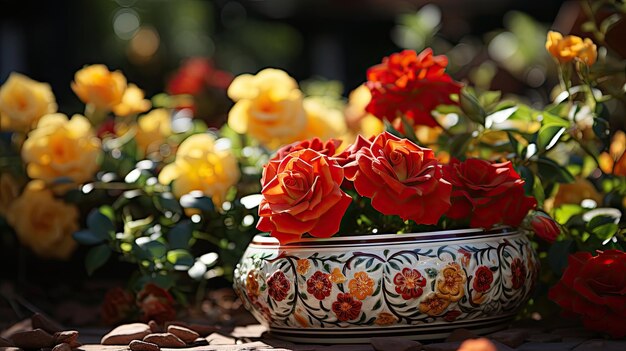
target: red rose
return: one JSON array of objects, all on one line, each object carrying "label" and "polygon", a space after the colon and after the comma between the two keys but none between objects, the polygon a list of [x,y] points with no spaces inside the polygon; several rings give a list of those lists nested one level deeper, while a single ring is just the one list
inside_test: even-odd
[{"label": "red rose", "polygon": [[560,229],[558,224],[550,217],[546,214],[541,212],[537,212],[533,217],[530,223],[535,234],[540,238],[544,240],[549,243],[553,243],[556,239],[560,233]]},{"label": "red rose", "polygon": [[268,290],[268,294],[275,300],[280,302],[286,298],[291,286],[290,282],[282,271],[277,271],[268,278],[267,282]]},{"label": "red rose", "polygon": [[185,94],[196,95],[206,87],[215,88],[221,90],[226,90],[234,78],[228,72],[217,70],[213,65],[212,61],[204,58],[191,58],[184,62],[177,73],[169,81],[166,89],[169,93],[174,95]]},{"label": "red rose", "polygon": [[130,292],[119,287],[114,287],[116,288],[109,289],[105,295],[103,303],[101,307],[101,317],[105,324],[113,325],[127,319],[133,310],[135,299],[134,295]]},{"label": "red rose", "polygon": [[436,224],[440,218],[448,209],[450,205],[450,195],[452,187],[442,176],[441,166],[430,149],[420,147],[408,140],[398,138],[389,133],[385,132],[376,137],[368,147],[362,147],[356,154],[355,161],[351,162],[344,167],[347,179],[354,182],[355,189],[362,196],[370,198],[372,206],[378,211],[386,215],[398,215],[405,220],[410,219],[419,224]]},{"label": "red rose", "polygon": [[473,283],[474,290],[478,292],[483,293],[489,290],[493,281],[493,273],[488,267],[484,266],[480,266],[476,271]]},{"label": "red rose", "polygon": [[322,300],[329,296],[331,292],[332,288],[332,284],[329,279],[329,275],[320,271],[316,271],[306,282],[307,286],[307,292],[314,295],[318,300]]},{"label": "red rose", "polygon": [[471,158],[463,162],[454,159],[447,165],[443,166],[444,178],[451,183],[453,187],[451,201],[452,205],[446,215],[453,219],[459,219],[470,218],[470,227],[476,227],[489,228],[496,224],[505,224],[513,226],[518,226],[529,211],[536,206],[536,200],[532,197],[525,196],[523,187],[524,182],[513,168],[511,162],[499,163],[491,163],[484,160]]},{"label": "red rose", "polygon": [[550,289],[548,296],[562,308],[567,315],[576,315],[580,316],[586,328],[596,331],[605,332],[615,338],[621,338],[626,337],[626,273],[626,253],[618,250],[608,250],[603,252],[599,251],[596,257],[586,252],[578,252],[569,256],[569,264],[559,282]]},{"label": "red rose", "polygon": [[346,293],[338,293],[336,301],[332,303],[332,311],[336,314],[338,321],[346,321],[356,319],[359,315],[361,311],[362,302],[353,298],[350,294]]},{"label": "red rose", "polygon": [[329,157],[331,157],[335,155],[337,148],[341,145],[342,141],[335,139],[330,139],[326,142],[322,142],[319,138],[315,137],[315,138],[307,140],[297,142],[284,146],[278,150],[275,155],[271,160],[281,160],[286,157],[289,153],[305,149],[310,149],[318,152]]},{"label": "red rose", "polygon": [[154,320],[158,323],[162,323],[176,319],[176,311],[173,306],[175,301],[168,291],[152,283],[147,283],[137,295],[137,304],[142,312],[142,316],[141,319],[146,322],[150,320]]},{"label": "red rose", "polygon": [[450,95],[460,93],[461,83],[455,81],[444,72],[448,62],[447,56],[433,56],[432,49],[428,48],[419,54],[411,50],[405,50],[399,53],[395,53],[383,59],[382,63],[368,69],[366,85],[369,89],[372,95],[370,103],[366,107],[366,111],[382,119],[385,118],[392,122],[399,114],[403,114],[416,125],[438,126],[430,112],[440,104],[458,104],[450,99]]},{"label": "red rose", "polygon": [[318,152],[310,149],[305,149],[290,153],[281,160],[272,160],[265,166],[261,182],[263,186],[262,191],[263,198],[259,207],[259,214],[260,218],[257,227],[260,231],[268,231],[282,243],[286,243],[298,240],[302,234],[307,232],[316,237],[329,237],[337,233],[343,215],[351,202],[351,197],[340,189],[340,185],[343,180],[344,172],[337,162]]}]

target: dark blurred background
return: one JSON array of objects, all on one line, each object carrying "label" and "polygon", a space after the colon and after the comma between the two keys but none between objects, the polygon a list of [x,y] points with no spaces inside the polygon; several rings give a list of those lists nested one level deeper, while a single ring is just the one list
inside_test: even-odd
[{"label": "dark blurred background", "polygon": [[[348,92],[364,81],[366,68],[381,61],[382,57],[405,47],[421,50],[425,46],[433,46],[436,54],[447,53],[451,58],[450,70],[457,79],[481,80],[472,69],[489,62],[496,63],[482,67],[492,79],[500,58],[507,69],[508,57],[523,49],[527,51],[522,56],[544,55],[541,49],[547,28],[553,23],[562,4],[560,0],[489,0],[457,1],[449,0],[429,1],[407,0],[214,0],[101,0],[27,1],[0,0],[0,83],[4,82],[11,71],[19,71],[37,80],[51,83],[61,111],[69,114],[80,111],[81,105],[69,88],[74,72],[86,64],[103,63],[113,69],[121,69],[131,82],[137,83],[150,96],[164,90],[166,80],[185,58],[193,56],[211,57],[217,67],[234,73],[255,72],[264,67],[278,67],[286,70],[298,80],[318,76],[341,81]],[[520,82],[500,83],[494,87],[520,91],[525,88],[536,88],[544,83],[548,65],[540,65],[537,72],[525,61],[517,64],[527,67]],[[493,39],[505,44],[508,53],[481,52]],[[525,43],[535,40],[539,38],[532,48],[524,48]],[[515,75],[516,67],[509,68]]]}]

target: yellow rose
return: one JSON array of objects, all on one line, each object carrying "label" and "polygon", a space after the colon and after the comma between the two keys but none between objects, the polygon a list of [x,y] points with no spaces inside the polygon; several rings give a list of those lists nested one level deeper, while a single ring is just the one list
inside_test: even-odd
[{"label": "yellow rose", "polygon": [[121,103],[127,86],[127,82],[125,77],[121,72],[117,71],[111,72],[105,65],[99,64],[88,66],[76,72],[74,81],[71,85],[72,89],[83,102],[87,104],[93,104],[97,109],[104,110],[110,110],[115,106]]},{"label": "yellow rose", "polygon": [[89,180],[98,169],[98,160],[101,153],[100,141],[95,135],[88,120],[80,115],[75,115],[69,120],[65,114],[51,114],[42,117],[35,129],[30,132],[22,148],[22,158],[27,165],[27,174],[34,179],[41,179],[49,183],[59,177],[68,177],[77,183],[83,183]]},{"label": "yellow rose", "polygon": [[228,114],[228,125],[237,133],[250,135],[272,149],[296,141],[296,136],[302,132],[306,126],[307,122],[306,114],[304,110],[302,94],[295,80],[283,71],[275,69],[265,69],[255,75],[245,74],[236,77],[229,87],[228,92],[229,97],[236,102]]},{"label": "yellow rose", "polygon": [[178,198],[192,191],[200,191],[206,196],[210,196],[217,207],[221,207],[229,188],[237,183],[240,174],[237,162],[228,145],[220,140],[216,141],[214,137],[209,134],[194,134],[183,141],[177,151],[174,163],[165,166],[159,175],[158,181],[162,184],[172,184],[172,191]]},{"label": "yellow rose", "polygon": [[19,186],[14,177],[9,173],[4,172],[0,174],[0,216],[6,216],[7,213],[10,207],[19,194]]},{"label": "yellow rose", "polygon": [[124,92],[121,103],[117,105],[113,106],[112,110],[115,115],[123,117],[140,113],[142,113],[150,109],[152,103],[148,100],[144,99],[144,92],[134,84],[129,84]]},{"label": "yellow rose", "polygon": [[613,137],[610,145],[609,152],[603,152],[599,157],[599,161],[600,167],[605,173],[620,176],[626,176],[626,135],[622,130],[618,130]]},{"label": "yellow rose", "polygon": [[171,135],[171,116],[169,111],[165,109],[155,109],[149,113],[138,118],[136,129],[136,136],[135,138],[139,149],[143,150],[145,154],[153,151],[157,151],[162,144],[164,143],[166,138]]},{"label": "yellow rose", "polygon": [[553,207],[556,208],[564,204],[575,204],[579,205],[584,199],[590,199],[594,201],[598,204],[602,204],[602,196],[596,189],[591,182],[584,178],[580,177],[576,177],[576,179],[573,183],[565,184],[567,183],[560,184],[557,193],[554,198]]},{"label": "yellow rose", "polygon": [[376,117],[366,112],[365,109],[371,99],[371,94],[368,88],[364,85],[361,85],[350,93],[348,99],[348,103],[345,110],[345,117],[348,129],[355,135],[360,134],[367,138],[373,135],[376,135],[384,131],[384,125],[382,121]]},{"label": "yellow rose", "polygon": [[29,183],[20,197],[16,199],[7,214],[7,221],[14,228],[21,243],[30,248],[39,256],[47,258],[67,259],[75,249],[77,245],[71,235],[78,230],[78,211],[76,207],[54,198],[53,194],[42,181],[34,180]]},{"label": "yellow rose", "polygon": [[297,140],[303,140],[317,137],[323,140],[327,140],[331,138],[341,138],[347,131],[346,124],[342,112],[327,106],[317,98],[308,97],[303,100],[304,107],[306,114],[307,120],[305,129],[294,138]]},{"label": "yellow rose", "polygon": [[32,128],[43,115],[56,112],[57,106],[53,92],[48,84],[35,81],[19,73],[11,73],[8,79],[0,88],[0,114],[2,114],[2,128],[14,131],[26,132]]},{"label": "yellow rose", "polygon": [[568,63],[576,58],[584,62],[588,65],[592,65],[597,60],[597,52],[596,45],[588,38],[583,39],[577,36],[569,35],[564,38],[560,32],[549,31],[547,35],[546,46],[547,51],[556,59],[561,63]]}]

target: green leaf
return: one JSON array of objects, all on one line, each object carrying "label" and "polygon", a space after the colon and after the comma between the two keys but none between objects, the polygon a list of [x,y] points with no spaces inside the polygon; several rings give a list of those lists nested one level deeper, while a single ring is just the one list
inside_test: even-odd
[{"label": "green leaf", "polygon": [[480,104],[478,100],[467,88],[462,88],[460,96],[460,104],[461,108],[467,117],[471,120],[482,125],[485,123],[486,112]]},{"label": "green leaf", "polygon": [[554,218],[558,223],[564,224],[568,222],[570,218],[583,212],[583,208],[579,205],[575,204],[564,204],[555,209]]},{"label": "green leaf", "polygon": [[92,275],[94,271],[104,265],[108,260],[111,254],[111,250],[109,248],[106,244],[101,244],[90,249],[86,255],[85,264],[86,269],[89,275]]},{"label": "green leaf", "polygon": [[74,233],[73,238],[79,243],[85,245],[92,245],[101,243],[107,240],[108,237],[99,232],[95,232],[90,230],[82,230]]},{"label": "green leaf", "polygon": [[478,97],[479,104],[484,107],[489,110],[499,102],[501,97],[501,92],[499,91],[487,91],[483,93]]},{"label": "green leaf", "polygon": [[535,161],[538,167],[539,174],[544,182],[548,181],[552,181],[560,183],[571,183],[575,180],[572,174],[565,168],[561,166],[553,160],[549,158],[545,157],[540,157]]},{"label": "green leaf", "polygon": [[171,192],[165,192],[154,198],[156,206],[163,212],[169,211],[178,214],[182,214],[182,207],[176,199]]},{"label": "green leaf", "polygon": [[167,234],[167,237],[169,245],[172,249],[185,249],[189,247],[189,242],[192,236],[193,231],[192,227],[191,222],[187,220],[183,220],[170,229]]},{"label": "green leaf", "polygon": [[602,148],[607,149],[610,144],[610,126],[608,121],[604,119],[600,118],[594,118],[593,130],[595,134],[602,142]]},{"label": "green leaf", "polygon": [[574,251],[574,244],[572,239],[567,239],[562,241],[558,241],[552,244],[548,252],[548,262],[551,268],[554,272],[561,273],[564,271],[568,264],[568,257],[570,253]]},{"label": "green leaf", "polygon": [[162,243],[156,240],[149,240],[149,241],[141,243],[137,245],[148,254],[151,258],[155,259],[159,259],[163,258],[166,254],[167,250],[166,246]]},{"label": "green leaf", "polygon": [[196,195],[191,193],[183,195],[180,199],[180,205],[184,208],[191,208],[198,209],[204,212],[210,212],[214,211],[214,205],[212,200],[208,197],[201,195]]},{"label": "green leaf", "polygon": [[458,134],[451,138],[450,145],[450,154],[455,157],[462,159],[464,159],[465,152],[470,142],[473,138],[471,133],[462,133]]},{"label": "green leaf", "polygon": [[621,17],[621,14],[617,13],[615,13],[603,20],[600,25],[600,31],[604,34],[606,34],[616,23],[620,21]]},{"label": "green leaf", "polygon": [[405,115],[401,115],[401,120],[404,132],[404,137],[417,144],[419,144],[419,142],[415,133],[414,129],[411,125],[407,119]]},{"label": "green leaf", "polygon": [[167,261],[175,265],[190,267],[194,265],[194,258],[187,250],[179,249],[171,250],[167,253]]},{"label": "green leaf", "polygon": [[537,146],[539,150],[548,150],[556,145],[556,144],[565,131],[565,127],[558,125],[543,125],[539,131],[537,139]]},{"label": "green leaf", "polygon": [[617,232],[619,228],[617,224],[613,223],[605,223],[605,224],[594,227],[591,231],[595,236],[604,241],[609,239],[613,237]]},{"label": "green leaf", "polygon": [[107,216],[102,213],[97,209],[93,209],[89,214],[87,218],[87,226],[89,230],[94,232],[101,236],[106,237],[115,232],[115,226]]}]

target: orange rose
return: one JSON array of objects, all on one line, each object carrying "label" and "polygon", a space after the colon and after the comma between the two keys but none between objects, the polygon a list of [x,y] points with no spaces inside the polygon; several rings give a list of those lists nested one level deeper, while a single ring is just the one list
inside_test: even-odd
[{"label": "orange rose", "polygon": [[548,32],[545,46],[548,51],[555,59],[561,63],[566,63],[578,58],[587,65],[591,65],[594,64],[597,58],[597,49],[595,44],[590,39],[586,38],[584,39],[577,36],[569,35],[564,37],[561,33],[552,31]]},{"label": "orange rose", "polygon": [[83,103],[93,104],[97,109],[109,110],[123,101],[124,94],[127,87],[127,82],[125,77],[121,72],[117,71],[111,72],[105,65],[99,64],[87,66],[76,72],[74,81],[70,86]]},{"label": "orange rose", "polygon": [[257,225],[258,230],[268,231],[282,243],[286,243],[298,240],[306,232],[316,237],[329,237],[337,233],[343,215],[351,202],[351,197],[340,189],[344,174],[343,170],[337,162],[332,160],[327,156],[310,149],[305,149],[290,153],[281,160],[272,160],[264,167],[263,176],[261,181],[263,186],[262,193],[263,197],[259,209],[260,220]]},{"label": "orange rose", "polygon": [[410,219],[419,224],[437,224],[440,218],[450,207],[450,195],[452,188],[451,184],[443,179],[441,167],[431,150],[417,145],[406,139],[400,139],[385,131],[376,137],[371,143],[361,138],[357,141],[365,145],[357,150],[348,147],[355,152],[354,161],[345,165],[346,178],[354,183],[355,190],[362,196],[372,199],[371,203],[374,208],[385,215],[398,215],[405,220]]}]

